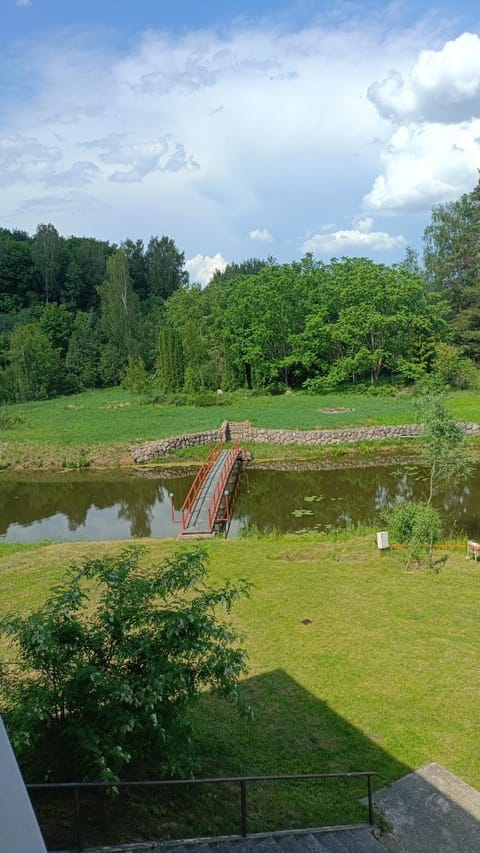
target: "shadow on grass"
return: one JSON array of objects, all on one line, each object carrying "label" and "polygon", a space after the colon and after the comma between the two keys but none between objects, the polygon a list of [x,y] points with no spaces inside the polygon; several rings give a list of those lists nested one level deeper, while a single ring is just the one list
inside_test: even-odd
[{"label": "shadow on grass", "polygon": [[[196,777],[207,777],[321,772],[328,773],[371,770],[381,774],[374,787],[379,787],[406,774],[410,769],[383,750],[372,733],[362,733],[283,671],[278,670],[243,681],[242,692],[253,713],[252,717],[239,716],[229,704],[215,696],[205,696],[195,710],[194,727],[195,749],[201,758]],[[240,832],[240,790],[238,782],[148,790],[125,789],[115,798],[99,793],[81,793],[81,806],[86,846],[144,840],[236,834]],[[360,801],[366,795],[366,779],[250,782],[247,787],[249,832],[353,823],[367,820],[367,809]],[[50,850],[75,846],[72,791],[53,801],[51,794],[35,793],[33,799]]]}]

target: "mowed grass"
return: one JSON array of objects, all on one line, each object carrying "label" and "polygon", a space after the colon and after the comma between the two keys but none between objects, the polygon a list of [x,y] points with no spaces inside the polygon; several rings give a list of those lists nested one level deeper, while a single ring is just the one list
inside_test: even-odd
[{"label": "mowed grass", "polygon": [[[263,774],[373,770],[381,774],[376,786],[383,785],[428,762],[435,760],[480,789],[478,710],[480,691],[479,643],[480,637],[480,567],[466,558],[462,546],[448,549],[448,561],[439,574],[406,570],[401,551],[378,553],[373,534],[339,541],[312,536],[206,542],[212,583],[247,578],[254,584],[250,597],[237,604],[231,619],[244,633],[250,669],[241,689],[252,710],[252,717],[240,717],[223,701],[206,695],[194,712],[194,737],[200,760],[197,775]],[[255,830],[347,821],[365,817],[357,801],[364,789],[353,783],[294,784],[270,783],[249,788],[250,828]],[[11,609],[25,611],[39,604],[67,565],[90,554],[115,551],[121,544],[69,544],[17,550],[5,545],[0,553],[0,613]],[[203,801],[193,795],[136,803],[143,813],[142,836],[238,831],[238,789],[228,785],[221,790],[211,788]],[[115,813],[115,839],[90,826],[90,839],[119,840],[133,833],[125,805]],[[146,542],[146,563],[158,562],[179,546],[171,541]],[[182,813],[179,800],[187,803],[189,815]]]},{"label": "mowed grass", "polygon": [[[19,418],[9,429],[2,425],[5,419],[0,419],[0,446],[0,465],[20,464],[30,458],[33,465],[47,464],[54,459],[58,465],[96,464],[128,461],[128,445],[183,433],[218,428],[224,419],[235,421],[250,420],[254,426],[293,429],[334,428],[415,422],[417,418],[414,398],[405,393],[394,397],[375,397],[360,394],[315,396],[300,393],[278,396],[255,397],[240,393],[228,396],[229,404],[206,407],[157,405],[148,404],[121,388],[93,391],[52,400],[13,405],[3,409],[11,419]],[[480,409],[477,392],[456,392],[447,396],[448,405],[457,419],[468,421],[480,420]],[[347,409],[343,412],[329,413],[322,410]]]}]

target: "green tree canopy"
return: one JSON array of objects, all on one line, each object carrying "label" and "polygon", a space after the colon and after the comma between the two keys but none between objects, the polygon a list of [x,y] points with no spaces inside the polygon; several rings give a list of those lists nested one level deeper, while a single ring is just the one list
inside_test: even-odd
[{"label": "green tree canopy", "polygon": [[156,774],[189,774],[192,760],[188,715],[192,702],[204,691],[212,688],[237,703],[239,679],[245,670],[245,655],[236,632],[223,620],[237,599],[248,590],[246,583],[213,589],[208,586],[204,552],[183,550],[153,569],[140,568],[138,549],[128,548],[119,554],[87,561],[79,567],[73,567],[64,583],[55,589],[42,607],[27,617],[9,616],[0,621],[0,632],[10,637],[16,649],[19,669],[13,673],[2,672],[0,687],[1,706],[7,727],[21,758],[28,756],[36,779],[117,780],[128,766],[140,761]]},{"label": "green tree canopy", "polygon": [[438,291],[447,299],[452,311],[457,342],[464,346],[469,355],[480,360],[480,182],[472,191],[461,196],[460,200],[433,207],[431,222],[424,232],[424,255],[425,273],[430,286]]}]

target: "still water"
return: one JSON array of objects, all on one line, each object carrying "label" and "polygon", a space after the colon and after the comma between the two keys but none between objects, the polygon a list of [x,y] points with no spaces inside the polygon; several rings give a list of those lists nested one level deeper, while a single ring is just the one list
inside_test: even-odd
[{"label": "still water", "polygon": [[[169,493],[173,492],[176,506],[180,508],[195,474],[170,475],[150,472],[72,472],[53,475],[34,475],[14,477],[5,472],[0,475],[0,539],[9,542],[32,542],[44,539],[56,541],[129,539],[139,537],[165,538],[177,535],[181,528],[172,522]],[[252,524],[261,531],[298,532],[302,530],[324,530],[359,522],[370,522],[383,527],[382,513],[401,497],[408,499],[424,497],[426,487],[421,468],[398,463],[382,466],[297,470],[259,469],[250,466],[243,476],[229,535],[235,537]],[[437,496],[436,505],[441,510],[446,529],[451,533],[464,533],[473,538],[480,538],[480,467],[476,467],[468,481],[454,491]]]}]

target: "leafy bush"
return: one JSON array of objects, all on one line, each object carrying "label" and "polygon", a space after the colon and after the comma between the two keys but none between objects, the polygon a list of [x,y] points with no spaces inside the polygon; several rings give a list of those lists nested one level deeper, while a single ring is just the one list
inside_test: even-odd
[{"label": "leafy bush", "polygon": [[455,390],[459,389],[478,388],[479,382],[479,374],[477,369],[472,361],[464,356],[459,348],[447,343],[438,343],[435,348],[435,358],[432,366],[433,370],[433,377],[439,388],[450,388]]},{"label": "leafy bush", "polygon": [[0,699],[7,727],[29,775],[42,779],[117,780],[127,766],[140,762],[148,769],[159,774],[188,774],[193,769],[187,708],[203,690],[211,688],[238,702],[238,681],[245,668],[245,654],[238,644],[238,634],[216,617],[218,609],[229,612],[234,602],[247,591],[247,584],[211,589],[206,585],[205,553],[182,551],[150,571],[139,568],[139,549],[130,547],[119,554],[88,561],[74,571],[62,586],[56,587],[42,608],[26,617],[12,615],[0,621],[0,632],[9,636],[16,647],[19,672],[1,672]]},{"label": "leafy bush", "polygon": [[156,395],[152,402],[162,405],[177,406],[212,407],[229,405],[232,401],[232,397],[225,394],[218,394],[212,391],[204,391],[195,394],[183,393],[179,393],[162,394]]},{"label": "leafy bush", "polygon": [[391,537],[396,542],[407,546],[407,565],[413,560],[419,565],[425,560],[431,568],[433,564],[432,553],[433,545],[440,540],[442,529],[441,519],[437,510],[427,503],[411,501],[398,503],[388,515],[388,524]]},{"label": "leafy bush", "polygon": [[141,357],[135,358],[129,356],[127,364],[122,379],[121,383],[124,388],[132,393],[139,394],[146,394],[150,391],[151,385],[151,379],[146,371],[144,362]]},{"label": "leafy bush", "polygon": [[411,501],[398,503],[389,514],[388,520],[391,537],[400,544],[410,544],[415,541],[421,544],[428,544],[438,542],[441,536],[442,529],[440,517],[438,511],[431,506],[420,502]]},{"label": "leafy bush", "polygon": [[0,407],[0,429],[12,429],[17,425],[25,423],[25,417],[20,414],[11,412],[6,406]]}]

